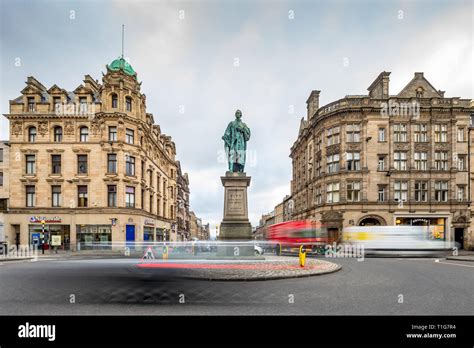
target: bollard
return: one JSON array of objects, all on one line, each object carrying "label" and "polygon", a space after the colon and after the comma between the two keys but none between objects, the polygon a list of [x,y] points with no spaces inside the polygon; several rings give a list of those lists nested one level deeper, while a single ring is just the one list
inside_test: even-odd
[{"label": "bollard", "polygon": [[279,256],[281,255],[281,244],[277,244],[275,250],[276,255]]},{"label": "bollard", "polygon": [[300,267],[304,267],[305,265],[306,254],[306,250],[303,247],[303,245],[301,245],[299,251],[299,261]]}]

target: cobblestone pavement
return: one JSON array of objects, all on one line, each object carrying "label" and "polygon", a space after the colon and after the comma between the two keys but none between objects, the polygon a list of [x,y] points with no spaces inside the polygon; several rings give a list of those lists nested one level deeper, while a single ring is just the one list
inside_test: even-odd
[{"label": "cobblestone pavement", "polygon": [[[179,275],[184,278],[208,280],[230,280],[244,280],[248,281],[255,280],[265,280],[291,278],[303,277],[319,275],[335,272],[341,269],[341,265],[326,261],[314,259],[306,259],[305,267],[300,267],[298,258],[286,257],[266,257],[265,261],[248,261],[244,262],[240,261],[215,262],[202,264],[202,267],[194,267],[180,268]],[[160,264],[164,267],[172,265]]]}]

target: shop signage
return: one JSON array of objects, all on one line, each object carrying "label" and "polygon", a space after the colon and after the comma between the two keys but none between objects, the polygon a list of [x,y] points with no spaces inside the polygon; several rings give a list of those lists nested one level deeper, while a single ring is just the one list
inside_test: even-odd
[{"label": "shop signage", "polygon": [[61,221],[62,221],[60,217],[53,217],[37,216],[34,216],[30,217],[30,223],[42,223],[43,220],[46,223],[61,223]]},{"label": "shop signage", "polygon": [[155,225],[155,221],[152,219],[145,219],[144,221],[144,225],[148,226],[152,226],[154,227]]},{"label": "shop signage", "polygon": [[419,218],[418,219],[414,219],[413,218],[412,223],[420,222],[429,223],[428,219]]}]

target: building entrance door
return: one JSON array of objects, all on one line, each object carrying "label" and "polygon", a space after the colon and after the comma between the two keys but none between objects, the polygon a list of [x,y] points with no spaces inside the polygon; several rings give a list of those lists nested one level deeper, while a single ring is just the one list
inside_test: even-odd
[{"label": "building entrance door", "polygon": [[131,244],[132,246],[135,239],[135,226],[133,225],[126,225],[126,237],[127,245]]},{"label": "building entrance door", "polygon": [[455,246],[459,248],[459,249],[463,249],[464,246],[463,243],[464,228],[455,228]]}]

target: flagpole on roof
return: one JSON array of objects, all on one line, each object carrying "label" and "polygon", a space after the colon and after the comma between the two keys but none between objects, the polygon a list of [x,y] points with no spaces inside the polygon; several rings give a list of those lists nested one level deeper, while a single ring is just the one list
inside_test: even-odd
[{"label": "flagpole on roof", "polygon": [[124,24],[122,24],[122,56],[121,56],[123,60],[124,56]]}]

